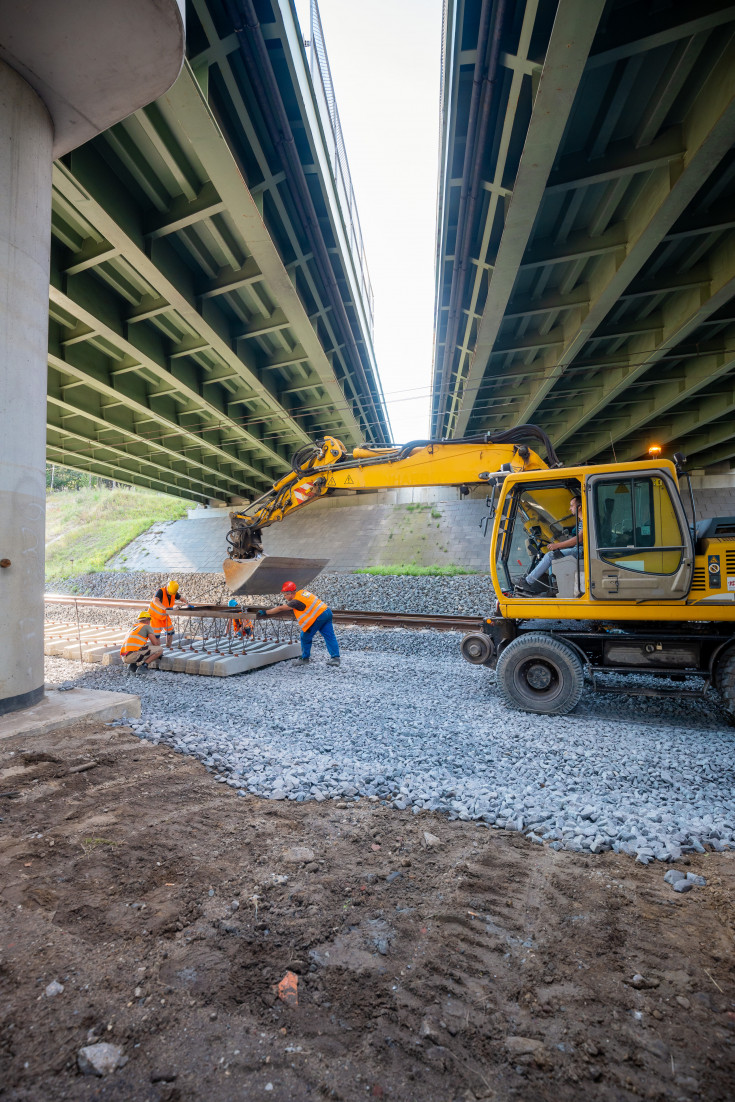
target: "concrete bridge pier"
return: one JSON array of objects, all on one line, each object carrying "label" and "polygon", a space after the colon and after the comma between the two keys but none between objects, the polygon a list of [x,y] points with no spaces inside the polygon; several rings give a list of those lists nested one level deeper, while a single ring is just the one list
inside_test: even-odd
[{"label": "concrete bridge pier", "polygon": [[35,90],[10,66],[0,60],[0,599],[3,636],[0,646],[0,714],[37,703],[43,695],[43,602],[45,507],[45,473],[48,295],[53,128],[50,114]]},{"label": "concrete bridge pier", "polygon": [[48,307],[53,161],[166,92],[178,75],[184,56],[184,0],[77,0],[49,5],[48,0],[26,0],[22,3],[0,4],[0,626],[0,715],[38,704],[43,696],[43,591],[45,548],[45,461]]}]

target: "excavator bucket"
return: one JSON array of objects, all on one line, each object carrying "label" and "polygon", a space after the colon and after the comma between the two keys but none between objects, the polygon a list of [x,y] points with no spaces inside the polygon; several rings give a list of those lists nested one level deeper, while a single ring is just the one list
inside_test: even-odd
[{"label": "excavator bucket", "polygon": [[309,584],[324,568],[330,560],[281,557],[263,555],[253,559],[243,560],[226,559],[223,564],[223,571],[227,587],[233,595],[259,595],[280,593],[284,581],[293,581],[299,589]]}]

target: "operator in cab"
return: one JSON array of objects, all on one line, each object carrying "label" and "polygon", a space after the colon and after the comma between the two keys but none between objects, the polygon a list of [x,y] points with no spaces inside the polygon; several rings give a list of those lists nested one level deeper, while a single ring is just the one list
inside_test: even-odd
[{"label": "operator in cab", "polygon": [[158,633],[166,631],[166,646],[172,646],[174,630],[172,621],[168,614],[168,610],[178,604],[183,607],[192,607],[179,591],[179,583],[174,580],[170,580],[167,585],[157,590],[150,604],[149,609],[151,620],[151,627]]},{"label": "operator in cab", "polygon": [[294,665],[302,667],[310,662],[311,649],[314,637],[318,631],[322,634],[329,656],[326,665],[333,666],[340,666],[340,652],[332,621],[332,612],[325,602],[306,589],[298,589],[293,581],[285,581],[280,592],[288,595],[286,602],[271,609],[259,609],[256,618],[265,618],[280,612],[292,611],[301,631],[301,657],[295,660]]},{"label": "operator in cab", "polygon": [[544,579],[551,567],[555,558],[573,556],[580,560],[583,556],[583,530],[581,513],[582,505],[581,495],[575,494],[570,501],[569,510],[572,516],[576,518],[576,533],[568,539],[550,542],[547,547],[547,552],[516,586],[517,593],[522,596],[542,596],[549,593],[549,585]]},{"label": "operator in cab", "polygon": [[139,615],[135,624],[128,634],[120,650],[120,654],[130,674],[147,673],[149,664],[162,656],[163,650],[157,634],[151,626],[151,618],[149,610],[143,610]]},{"label": "operator in cab", "polygon": [[[253,623],[251,619],[235,617],[232,621],[232,630],[235,637],[244,640],[242,641],[253,639]],[[233,608],[239,608],[237,600],[233,598],[228,601],[228,607]]]}]

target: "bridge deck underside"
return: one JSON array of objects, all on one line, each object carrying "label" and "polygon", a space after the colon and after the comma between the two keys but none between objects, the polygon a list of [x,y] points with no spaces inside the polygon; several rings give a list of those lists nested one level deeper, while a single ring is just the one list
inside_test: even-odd
[{"label": "bridge deck underside", "polygon": [[[189,61],[169,94],[54,164],[49,333],[48,460],[199,501],[256,496],[289,470],[293,451],[328,431],[350,442],[385,439],[389,433],[364,306],[356,292],[333,183],[319,156],[319,131],[308,123],[307,85],[298,77],[280,7],[273,4],[273,21],[250,34],[267,43],[289,125],[298,136],[299,158],[317,216],[308,233],[298,204],[297,180],[284,167],[269,122],[261,117],[227,5],[217,0],[192,0],[187,9]],[[329,258],[329,272],[317,263],[316,252]]]},{"label": "bridge deck underside", "polygon": [[463,435],[535,421],[545,429],[564,458],[583,460],[640,458],[652,441],[689,455],[692,467],[709,466],[735,457],[735,5],[715,2],[644,5],[618,0],[532,0],[516,5],[492,4],[480,51],[491,66],[493,32],[501,18],[496,77],[480,85],[473,112],[473,81],[483,4],[471,0],[453,5],[447,28],[444,104],[444,162],[440,193],[433,429],[435,435]]}]

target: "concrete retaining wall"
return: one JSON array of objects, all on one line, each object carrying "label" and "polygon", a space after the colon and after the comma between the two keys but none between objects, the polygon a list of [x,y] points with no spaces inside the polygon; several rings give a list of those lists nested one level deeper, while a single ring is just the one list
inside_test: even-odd
[{"label": "concrete retaining wall", "polygon": [[[301,557],[329,557],[328,571],[345,572],[370,565],[458,565],[473,571],[485,572],[488,568],[490,542],[480,525],[488,513],[482,491],[462,500],[456,490],[432,487],[419,490],[396,491],[328,498],[314,503],[264,531],[264,545],[268,554]],[[108,564],[110,568],[148,571],[219,572],[227,551],[226,536],[230,527],[227,510],[192,510],[188,519],[157,525],[130,544]],[[735,485],[707,485],[712,480],[699,478],[693,483],[698,517],[735,515]]]}]

